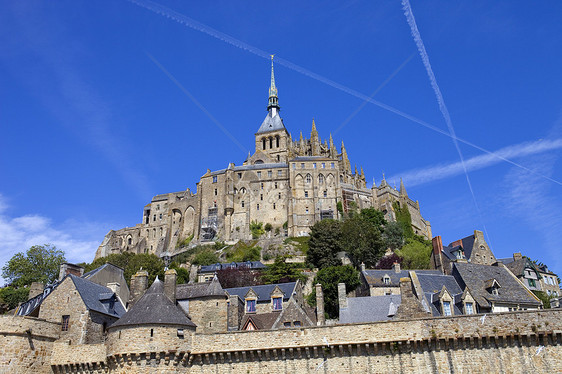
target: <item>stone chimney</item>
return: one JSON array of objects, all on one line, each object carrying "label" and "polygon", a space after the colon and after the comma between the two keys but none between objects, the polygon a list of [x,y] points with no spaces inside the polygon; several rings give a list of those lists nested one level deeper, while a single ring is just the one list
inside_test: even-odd
[{"label": "stone chimney", "polygon": [[338,283],[338,301],[340,310],[343,309],[347,309],[348,305],[347,298],[346,286],[345,283]]},{"label": "stone chimney", "polygon": [[401,302],[395,315],[397,319],[401,319],[422,318],[428,316],[428,312],[424,310],[421,302],[414,293],[413,284],[413,279],[406,277],[401,277],[400,280],[400,286]]},{"label": "stone chimney", "polygon": [[514,261],[520,260],[522,259],[522,255],[519,251],[518,253],[513,253],[513,257]]},{"label": "stone chimney", "polygon": [[133,306],[144,293],[148,286],[148,272],[141,269],[135,274],[131,278],[131,285],[129,301],[129,308]]},{"label": "stone chimney", "polygon": [[365,271],[366,269],[366,267],[363,261],[360,266],[361,271]]},{"label": "stone chimney", "polygon": [[177,273],[175,269],[168,269],[170,270],[166,270],[165,274],[164,283],[164,292],[167,297],[175,304],[176,300],[176,285]]},{"label": "stone chimney", "polygon": [[442,258],[442,253],[443,247],[442,240],[441,236],[437,236],[432,239],[432,241],[433,251],[431,256],[433,269],[437,269],[443,271],[445,271],[441,268],[443,267]]},{"label": "stone chimney", "polygon": [[322,287],[319,283],[315,285],[316,294],[317,316],[317,325],[320,326],[326,325],[325,324],[324,300],[324,297]]},{"label": "stone chimney", "polygon": [[433,251],[434,254],[440,254],[443,249],[442,239],[441,236],[437,236],[432,239]]},{"label": "stone chimney", "polygon": [[120,288],[120,283],[116,282],[111,282],[106,284],[107,287],[118,296],[119,296]]},{"label": "stone chimney", "polygon": [[80,277],[84,274],[84,268],[78,265],[73,264],[69,263],[64,263],[60,265],[59,277],[59,281],[63,279],[66,275],[71,274]]},{"label": "stone chimney", "polygon": [[33,282],[30,287],[29,296],[28,295],[28,300],[31,299],[36,296],[43,293],[44,288],[44,284],[40,282]]},{"label": "stone chimney", "polygon": [[392,269],[393,269],[395,273],[400,273],[401,269],[400,264],[401,263],[395,262],[392,267]]}]

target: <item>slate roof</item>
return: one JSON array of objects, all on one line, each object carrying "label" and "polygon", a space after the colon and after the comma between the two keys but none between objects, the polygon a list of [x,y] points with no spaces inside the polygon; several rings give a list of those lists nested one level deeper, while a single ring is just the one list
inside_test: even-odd
[{"label": "slate roof", "polygon": [[[392,269],[377,269],[375,270],[366,270],[362,271],[362,275],[366,281],[369,286],[374,287],[400,287],[400,278],[405,277],[409,277],[409,270],[401,270],[400,272],[396,272]],[[438,270],[416,270],[416,274],[443,274]],[[383,277],[387,274],[390,278],[390,284],[384,284]]]},{"label": "slate roof", "polygon": [[439,294],[444,286],[449,293],[453,298],[454,315],[462,314],[462,299],[461,299],[463,291],[453,276],[440,274],[427,274],[416,272],[420,285],[429,304],[433,315],[436,316],[441,316]]},{"label": "slate roof", "polygon": [[264,264],[259,261],[248,261],[244,262],[219,263],[206,266],[201,266],[199,273],[207,273],[225,269],[237,269],[241,268],[248,269],[262,269],[266,267]]},{"label": "slate roof", "polygon": [[[508,270],[502,266],[496,266],[482,265],[470,263],[455,263],[452,274],[455,278],[462,289],[468,287],[472,295],[478,304],[484,307],[490,307],[492,302],[514,304],[522,304],[526,305],[539,306],[540,302],[535,299],[526,288],[519,283]],[[491,294],[486,288],[486,282],[495,279],[501,286],[498,291],[498,295]]]},{"label": "slate roof", "polygon": [[284,294],[283,299],[285,302],[290,298],[295,290],[297,282],[290,282],[288,283],[274,284],[246,287],[228,288],[224,290],[230,295],[237,295],[243,301],[250,288],[258,295],[257,303],[271,302],[270,295],[277,285]]},{"label": "slate roof", "polygon": [[164,284],[157,277],[152,285],[138,301],[138,302],[131,307],[129,311],[113,324],[109,327],[111,328],[134,325],[157,325],[155,324],[177,325],[191,327],[196,326],[179,307],[174,304],[164,293]]},{"label": "slate roof", "polygon": [[88,279],[103,269],[107,267],[114,267],[123,271],[124,271],[124,269],[120,267],[110,263],[105,263],[105,264],[93,270],[82,275],[82,278],[87,279]]},{"label": "slate roof", "polygon": [[120,317],[124,315],[126,311],[121,303],[117,298],[114,292],[107,287],[99,285],[90,281],[74,275],[70,274],[66,276],[71,278],[86,307],[90,310],[116,317]]},{"label": "slate roof", "polygon": [[269,111],[266,117],[262,123],[256,134],[260,134],[278,130],[285,130],[286,132],[286,129],[281,118],[277,112],[273,118],[271,115],[271,111]]},{"label": "slate roof", "polygon": [[528,258],[524,257],[523,258],[506,263],[502,261],[510,271],[518,277],[525,277],[525,268],[531,268],[536,272],[539,279],[541,278],[539,271]]},{"label": "slate roof", "polygon": [[36,296],[21,304],[16,311],[16,315],[23,316],[27,316],[31,314],[40,306],[43,301],[60,283],[58,281],[50,285],[45,286],[42,293]]},{"label": "slate roof", "polygon": [[401,295],[386,295],[384,296],[356,297],[347,299],[348,307],[340,309],[339,316],[339,323],[362,323],[384,321],[392,319],[398,307],[401,303]]},{"label": "slate roof", "polygon": [[[464,248],[459,245],[453,247],[449,246],[443,247],[442,253],[450,260],[456,260],[457,258],[455,254],[452,253],[459,250],[462,250],[465,254],[465,258],[469,258],[464,250]],[[469,252],[471,253],[471,249]]]},{"label": "slate roof", "polygon": [[246,314],[241,323],[241,328],[244,328],[248,322],[250,319],[255,326],[257,330],[270,330],[277,319],[279,318],[280,312],[268,312],[270,313],[254,314]]},{"label": "slate roof", "polygon": [[176,299],[180,300],[196,298],[211,296],[226,296],[225,292],[220,283],[215,276],[211,282],[198,283],[190,284],[181,284],[176,286]]}]

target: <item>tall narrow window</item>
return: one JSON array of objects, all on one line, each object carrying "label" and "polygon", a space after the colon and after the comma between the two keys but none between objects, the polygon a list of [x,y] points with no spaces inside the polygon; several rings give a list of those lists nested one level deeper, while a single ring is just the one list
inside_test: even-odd
[{"label": "tall narrow window", "polygon": [[218,179],[218,177],[217,176],[213,176],[213,183],[217,183]]},{"label": "tall narrow window", "polygon": [[257,174],[257,176],[260,180],[261,178],[261,171],[258,171]]},{"label": "tall narrow window", "polygon": [[280,145],[280,140],[279,136],[276,136],[276,147],[279,147]]},{"label": "tall narrow window", "polygon": [[273,138],[270,137],[269,140],[269,145],[270,149],[273,148]]},{"label": "tall narrow window", "polygon": [[304,191],[304,197],[307,198],[308,196],[308,191]]},{"label": "tall narrow window", "polygon": [[68,331],[69,327],[69,315],[63,315],[62,318],[62,323],[61,330],[64,331]]},{"label": "tall narrow window", "polygon": [[323,195],[323,197],[327,197],[327,190],[324,190]]},{"label": "tall narrow window", "polygon": [[272,172],[270,169],[268,172],[268,177],[271,178],[272,176]]},{"label": "tall narrow window", "polygon": [[316,165],[317,167],[316,163],[313,163],[313,169],[316,169]]},{"label": "tall narrow window", "polygon": [[257,209],[259,212],[260,208],[260,206],[258,203],[257,205]]},{"label": "tall narrow window", "polygon": [[262,150],[265,150],[266,148],[266,140],[264,137],[262,140]]},{"label": "tall narrow window", "polygon": [[243,209],[245,205],[244,201],[241,201],[241,206]]},{"label": "tall narrow window", "polygon": [[335,164],[333,163],[331,163],[331,168],[334,169],[335,168]]},{"label": "tall narrow window", "polygon": [[312,178],[310,174],[307,174],[306,177],[306,183],[310,183],[312,182]]},{"label": "tall narrow window", "polygon": [[273,299],[273,309],[274,311],[278,311],[282,310],[282,297],[276,297],[274,298]]},{"label": "tall narrow window", "polygon": [[260,194],[260,200],[263,201],[263,194]]},{"label": "tall narrow window", "polygon": [[276,207],[276,205],[274,202],[273,204],[273,208],[275,211]]},{"label": "tall narrow window", "polygon": [[214,191],[214,195],[217,196],[218,195],[218,191],[215,187]]},{"label": "tall narrow window", "polygon": [[256,312],[256,300],[246,300],[246,312],[248,313],[252,313]]},{"label": "tall narrow window", "polygon": [[473,303],[466,303],[465,305],[466,313],[467,315],[474,314]]},{"label": "tall narrow window", "polygon": [[450,316],[451,314],[451,306],[449,301],[443,301],[443,315],[446,316]]},{"label": "tall narrow window", "polygon": [[274,188],[277,189],[278,188],[278,184],[276,181],[274,184]]}]

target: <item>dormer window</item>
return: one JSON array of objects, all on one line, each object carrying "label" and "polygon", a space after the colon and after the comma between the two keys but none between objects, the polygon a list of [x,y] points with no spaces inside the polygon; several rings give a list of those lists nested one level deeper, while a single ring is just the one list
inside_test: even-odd
[{"label": "dormer window", "polygon": [[256,300],[254,299],[247,299],[246,302],[246,312],[249,313],[255,313],[256,311]]},{"label": "dormer window", "polygon": [[274,297],[272,300],[273,306],[273,310],[276,311],[281,311],[282,309],[282,297]]},{"label": "dormer window", "polygon": [[498,283],[496,279],[490,279],[485,282],[485,289],[493,295],[499,295],[499,288],[501,287],[499,283]]},{"label": "dormer window", "polygon": [[474,314],[474,304],[472,302],[468,302],[466,303],[465,304],[465,313],[468,315]]},{"label": "dormer window", "polygon": [[446,316],[451,316],[452,314],[451,309],[451,305],[450,301],[443,301],[443,315]]},{"label": "dormer window", "polygon": [[383,278],[383,282],[385,285],[389,285],[391,280],[389,276],[387,275],[386,274]]}]

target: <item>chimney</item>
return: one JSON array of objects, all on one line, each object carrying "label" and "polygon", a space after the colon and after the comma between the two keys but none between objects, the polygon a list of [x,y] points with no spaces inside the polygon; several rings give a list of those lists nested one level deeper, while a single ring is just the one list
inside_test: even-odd
[{"label": "chimney", "polygon": [[140,269],[137,273],[132,276],[131,281],[131,286],[129,302],[129,308],[143,295],[147,288],[148,284],[148,271]]},{"label": "chimney", "polygon": [[315,285],[316,294],[317,316],[317,326],[321,326],[325,325],[324,302],[324,297],[322,287],[319,283]]},{"label": "chimney", "polygon": [[340,311],[342,309],[347,309],[348,305],[347,298],[346,287],[345,283],[338,283],[338,299]]},{"label": "chimney", "polygon": [[115,282],[111,282],[106,284],[107,287],[118,296],[119,296],[120,288],[120,283]]},{"label": "chimney", "polygon": [[43,293],[44,288],[44,284],[40,282],[33,282],[30,287],[29,296],[28,295],[28,300],[31,299],[36,296]]},{"label": "chimney", "polygon": [[363,261],[360,266],[361,271],[365,271],[366,269],[366,267]]},{"label": "chimney", "polygon": [[170,270],[166,270],[164,280],[164,292],[167,297],[175,304],[176,300],[176,284],[177,274],[176,270],[172,269],[168,269]]},{"label": "chimney", "polygon": [[451,243],[450,246],[451,247],[461,246],[462,248],[462,239],[458,239],[460,240],[457,240]]},{"label": "chimney", "polygon": [[78,265],[73,264],[69,263],[64,263],[60,265],[59,277],[59,281],[63,279],[66,275],[71,274],[80,277],[84,274],[84,268]]},{"label": "chimney", "polygon": [[513,257],[514,261],[520,260],[522,259],[522,255],[519,251],[518,253],[513,253]]},{"label": "chimney", "polygon": [[401,263],[395,262],[392,267],[392,268],[395,272],[396,273],[400,273],[401,269],[400,264]]},{"label": "chimney", "polygon": [[435,255],[439,255],[443,249],[442,239],[441,236],[437,236],[432,239],[433,251],[433,252]]}]

